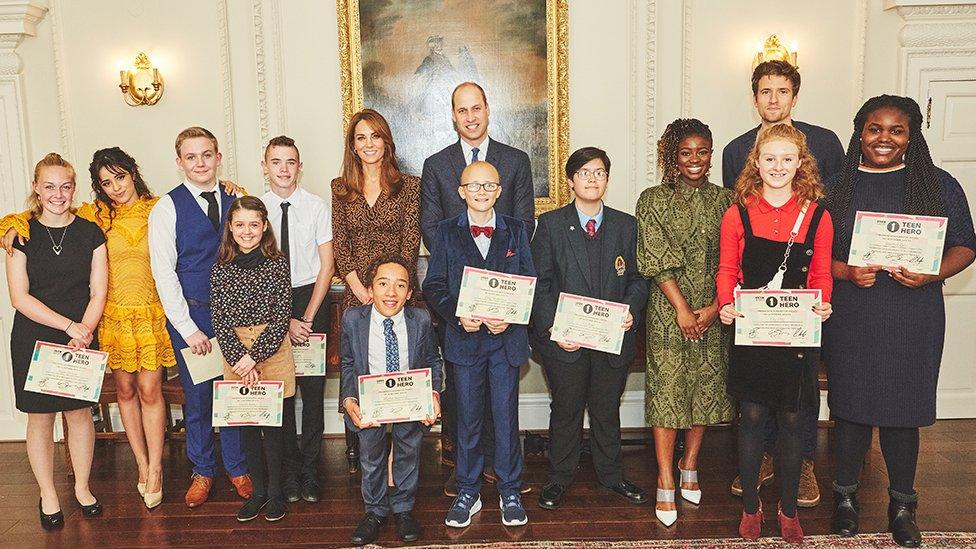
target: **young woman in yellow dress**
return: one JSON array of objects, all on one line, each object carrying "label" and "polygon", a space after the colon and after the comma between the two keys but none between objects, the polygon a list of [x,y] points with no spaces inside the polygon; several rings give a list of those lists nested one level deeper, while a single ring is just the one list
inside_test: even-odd
[{"label": "young woman in yellow dress", "polygon": [[[166,420],[165,405],[162,394],[162,367],[174,366],[175,359],[166,327],[166,320],[150,269],[147,231],[149,213],[157,201],[146,185],[133,158],[118,147],[96,150],[89,168],[95,201],[82,204],[75,214],[96,224],[106,236],[109,262],[108,294],[104,312],[98,327],[98,336],[102,350],[109,353],[109,363],[117,388],[119,409],[125,431],[137,463],[139,474],[137,489],[150,510],[162,502],[162,458]],[[0,220],[0,234],[4,234],[3,247],[10,253],[17,234],[22,240],[30,237],[28,223],[33,213],[27,211],[9,215]]]}]

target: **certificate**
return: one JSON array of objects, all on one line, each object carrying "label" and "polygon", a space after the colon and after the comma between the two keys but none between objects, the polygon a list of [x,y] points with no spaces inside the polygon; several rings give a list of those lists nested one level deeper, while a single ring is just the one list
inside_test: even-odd
[{"label": "certificate", "polygon": [[750,346],[779,346],[820,347],[821,333],[821,317],[812,311],[812,307],[821,302],[821,293],[820,289],[790,290],[744,290],[738,289],[734,291],[735,309],[744,316],[735,320],[735,344]]},{"label": "certificate", "polygon": [[198,355],[193,353],[189,346],[180,350],[188,369],[193,384],[196,385],[223,375],[224,359],[216,337],[210,339],[212,348],[211,352],[205,355]]},{"label": "certificate", "polygon": [[381,424],[417,421],[433,416],[433,403],[431,369],[428,368],[381,374],[362,375],[358,377],[358,386],[359,404],[364,422],[377,422]]},{"label": "certificate", "polygon": [[465,266],[463,273],[456,312],[458,317],[507,322],[507,323],[527,325],[529,321],[537,278],[533,277],[503,273]]},{"label": "certificate", "polygon": [[550,339],[556,342],[575,344],[581,347],[619,355],[625,333],[623,326],[629,311],[629,306],[625,304],[561,292],[558,298],[555,316]]},{"label": "certificate", "polygon": [[310,333],[306,342],[298,344],[292,342],[292,348],[295,365],[295,373],[296,377],[307,376],[322,376],[326,375],[326,334],[320,333]]},{"label": "certificate", "polygon": [[903,267],[911,272],[921,274],[939,274],[945,240],[948,221],[946,217],[938,217],[856,211],[848,264],[854,266],[876,265],[891,268]]},{"label": "certificate", "polygon": [[28,391],[93,402],[98,402],[100,395],[109,353],[88,349],[72,350],[69,346],[37,341],[32,356],[24,388]]},{"label": "certificate", "polygon": [[281,427],[282,421],[284,381],[262,381],[249,388],[239,381],[226,381],[220,380],[213,383],[213,411],[212,422],[213,426],[266,426]]}]

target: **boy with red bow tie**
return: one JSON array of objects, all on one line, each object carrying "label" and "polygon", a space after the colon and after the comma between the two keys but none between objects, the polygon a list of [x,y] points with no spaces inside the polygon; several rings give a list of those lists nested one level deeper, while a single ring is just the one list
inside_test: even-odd
[{"label": "boy with red bow tie", "polygon": [[455,364],[454,388],[458,401],[458,438],[455,451],[458,494],[444,522],[450,527],[466,527],[481,508],[480,479],[485,460],[478,450],[486,398],[490,399],[495,435],[494,469],[497,475],[503,523],[508,526],[525,525],[527,520],[520,496],[523,461],[518,430],[518,392],[519,368],[529,360],[529,346],[526,326],[456,316],[456,311],[464,268],[468,266],[517,275],[536,276],[524,222],[496,213],[493,207],[502,191],[497,170],[490,164],[481,161],[471,163],[462,173],[458,192],[467,204],[467,211],[439,223],[423,289],[425,300],[447,323],[444,345],[444,359]]}]

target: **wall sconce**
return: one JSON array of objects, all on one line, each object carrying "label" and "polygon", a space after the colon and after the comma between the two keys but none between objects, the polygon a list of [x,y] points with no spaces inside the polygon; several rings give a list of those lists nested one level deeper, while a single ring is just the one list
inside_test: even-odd
[{"label": "wall sconce", "polygon": [[763,44],[757,46],[757,52],[753,60],[752,67],[753,69],[761,63],[767,61],[779,60],[787,62],[799,69],[797,61],[798,47],[794,40],[788,50],[776,35],[770,35]]},{"label": "wall sconce", "polygon": [[153,67],[146,53],[140,52],[136,57],[132,68],[120,70],[120,88],[125,101],[129,106],[154,105],[159,101],[163,93],[163,81],[158,68]]}]

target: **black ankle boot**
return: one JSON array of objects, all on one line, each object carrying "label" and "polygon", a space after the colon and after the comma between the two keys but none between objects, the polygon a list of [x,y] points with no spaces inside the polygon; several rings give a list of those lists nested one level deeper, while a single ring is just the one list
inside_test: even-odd
[{"label": "black ankle boot", "polygon": [[833,490],[835,506],[832,518],[832,531],[842,537],[852,537],[858,534],[859,526],[859,505],[856,498],[856,491],[846,494]]},{"label": "black ankle boot", "polygon": [[902,502],[891,499],[889,504],[888,513],[888,529],[892,534],[894,540],[899,546],[912,548],[921,546],[921,535],[916,523],[916,516],[917,502]]}]

